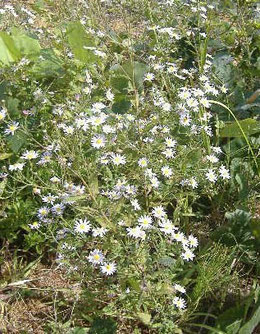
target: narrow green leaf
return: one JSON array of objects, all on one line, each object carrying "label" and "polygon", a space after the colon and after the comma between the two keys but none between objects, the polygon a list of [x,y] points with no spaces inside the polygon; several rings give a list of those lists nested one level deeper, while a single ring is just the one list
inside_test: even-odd
[{"label": "narrow green leaf", "polygon": [[4,160],[7,159],[13,155],[12,153],[3,153],[1,154],[0,155],[0,160]]},{"label": "narrow green leaf", "polygon": [[257,325],[260,323],[260,304],[249,321],[240,329],[238,333],[241,334],[252,334]]}]

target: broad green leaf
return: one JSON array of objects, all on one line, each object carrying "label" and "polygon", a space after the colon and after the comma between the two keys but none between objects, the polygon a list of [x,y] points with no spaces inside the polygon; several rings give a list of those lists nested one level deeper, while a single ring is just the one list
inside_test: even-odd
[{"label": "broad green leaf", "polygon": [[232,63],[233,59],[229,54],[225,53],[219,53],[214,57],[213,64],[215,68],[215,71],[217,75],[222,81],[226,83],[232,80],[234,76]]},{"label": "broad green leaf", "polygon": [[125,76],[121,75],[116,75],[118,76],[112,76],[110,80],[111,87],[118,91],[118,92],[123,93],[127,93],[128,88],[129,84],[129,78]]},{"label": "broad green leaf", "polygon": [[[240,124],[243,130],[247,136],[249,136],[254,134],[260,132],[260,122],[254,119],[249,118],[244,120],[239,121]],[[233,137],[243,137],[243,135],[241,131],[236,122],[227,122],[224,128],[220,130],[220,137],[226,137],[228,138]]]},{"label": "broad green leaf", "polygon": [[137,315],[138,318],[143,324],[148,325],[150,324],[151,320],[151,315],[148,313],[146,313],[138,312]]},{"label": "broad green leaf", "polygon": [[39,57],[32,69],[32,71],[36,76],[40,78],[53,77],[62,76],[64,73],[62,60],[56,55],[54,50],[52,49],[42,49]]},{"label": "broad green leaf", "polygon": [[26,56],[29,58],[33,58],[40,54],[41,47],[37,39],[35,39],[27,35],[15,27],[13,30],[12,28],[12,36],[14,43],[16,47],[20,52],[21,54]]},{"label": "broad green leaf", "polygon": [[124,70],[135,84],[136,87],[139,88],[142,86],[145,73],[148,71],[148,67],[146,64],[138,62],[133,62],[133,63],[129,61],[129,62],[123,65],[123,68]]},{"label": "broad green leaf", "polygon": [[146,64],[135,61],[133,62],[129,61],[124,64],[121,65],[117,64],[112,67],[111,67],[110,71],[119,75],[120,76],[128,78],[132,85],[136,87],[139,91],[143,89],[143,81],[145,73],[148,72],[149,67]]},{"label": "broad green leaf", "polygon": [[4,32],[0,32],[0,63],[5,64],[3,65],[8,65],[13,62],[18,60],[21,56],[19,49],[16,46],[11,36]]},{"label": "broad green leaf", "polygon": [[6,106],[9,113],[12,118],[15,117],[19,116],[20,115],[18,107],[20,102],[20,100],[16,98],[10,97],[9,96],[6,100]]},{"label": "broad green leaf", "polygon": [[67,31],[68,41],[71,48],[76,59],[77,59],[85,63],[92,63],[97,62],[98,58],[91,49],[93,47],[95,47],[95,43],[94,39],[91,35],[86,32],[84,28],[80,22],[73,22],[68,24]]},{"label": "broad green leaf", "polygon": [[115,334],[117,330],[117,324],[112,318],[106,319],[97,318],[99,319],[95,319],[89,331],[89,334]]},{"label": "broad green leaf", "polygon": [[18,130],[13,136],[9,136],[7,137],[7,141],[11,149],[14,153],[18,153],[24,144],[26,143],[27,137],[24,133]]},{"label": "broad green leaf", "polygon": [[123,114],[129,111],[132,105],[130,101],[124,96],[117,96],[113,105],[112,106],[112,111],[115,113]]}]

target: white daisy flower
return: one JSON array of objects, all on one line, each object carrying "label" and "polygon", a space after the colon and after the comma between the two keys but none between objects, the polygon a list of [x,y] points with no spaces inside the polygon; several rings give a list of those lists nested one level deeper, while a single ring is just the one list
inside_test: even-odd
[{"label": "white daisy flower", "polygon": [[102,136],[96,135],[98,136],[94,136],[91,140],[91,143],[93,147],[98,149],[104,147],[106,142],[106,140],[104,136]]},{"label": "white daisy flower", "polygon": [[191,234],[188,238],[189,246],[192,248],[196,248],[198,245],[198,239],[192,235]]},{"label": "white daisy flower", "polygon": [[147,167],[148,163],[148,162],[146,158],[140,158],[138,161],[138,165],[142,168],[143,168]]},{"label": "white daisy flower", "polygon": [[113,154],[111,158],[112,158],[112,160],[113,164],[117,166],[120,165],[124,165],[126,163],[126,159],[125,156],[118,154]]},{"label": "white daisy flower", "polygon": [[114,94],[111,92],[110,88],[106,93],[106,97],[111,103],[114,99]]},{"label": "white daisy flower", "polygon": [[154,80],[155,76],[153,73],[148,72],[144,77],[145,82],[146,81],[149,81],[150,82]]},{"label": "white daisy flower", "polygon": [[131,204],[133,207],[135,211],[137,211],[141,210],[141,208],[139,204],[137,199],[133,199],[135,200],[131,200]]},{"label": "white daisy flower", "polygon": [[106,107],[106,105],[101,102],[98,102],[93,104],[91,110],[93,111],[91,112],[97,113],[101,112],[103,108],[104,110]]},{"label": "white daisy flower", "polygon": [[159,223],[160,227],[160,230],[166,234],[173,234],[176,229],[176,228],[170,220],[166,219]]},{"label": "white daisy flower", "polygon": [[11,122],[13,123],[9,123],[7,127],[4,132],[6,133],[4,134],[10,135],[8,134],[14,135],[15,131],[19,128],[19,123],[17,122]]},{"label": "white daisy flower", "polygon": [[175,147],[177,142],[175,142],[177,141],[169,137],[167,137],[166,139],[165,137],[165,142],[167,146],[168,147],[172,148]]},{"label": "white daisy flower", "polygon": [[52,208],[51,211],[52,209],[53,214],[58,215],[58,216],[62,215],[64,210],[65,210],[65,205],[61,203],[57,203],[59,204],[55,204]]},{"label": "white daisy flower", "polygon": [[184,299],[179,297],[174,297],[173,302],[174,305],[179,309],[185,309],[186,307],[186,303]]},{"label": "white daisy flower", "polygon": [[40,207],[42,208],[38,209],[38,214],[37,212],[38,217],[43,218],[41,217],[46,217],[49,213],[50,212],[49,208],[45,207]]},{"label": "white daisy flower", "polygon": [[101,251],[97,249],[96,249],[92,251],[91,251],[88,257],[87,257],[89,262],[95,265],[103,264],[104,260],[104,256],[102,252],[103,251]]},{"label": "white daisy flower", "polygon": [[164,154],[166,158],[173,158],[175,153],[175,151],[173,149],[169,148],[166,149],[166,150],[161,153]]},{"label": "white daisy flower", "polygon": [[6,110],[2,109],[0,111],[0,121],[1,121],[5,118],[7,114]]},{"label": "white daisy flower", "polygon": [[191,250],[187,249],[184,250],[186,251],[182,253],[181,256],[184,260],[188,261],[192,261],[193,260],[195,256],[193,252]]},{"label": "white daisy flower", "polygon": [[172,238],[178,242],[182,242],[185,241],[185,235],[181,232],[177,232],[179,231],[172,233]]},{"label": "white daisy flower", "polygon": [[216,176],[215,172],[211,169],[210,168],[206,174],[206,178],[211,182],[215,183],[217,179],[217,174]]},{"label": "white daisy flower", "polygon": [[192,177],[188,182],[189,186],[193,187],[192,188],[192,189],[196,189],[198,187],[198,183],[194,177]]},{"label": "white daisy flower", "polygon": [[155,206],[152,212],[153,216],[156,218],[161,219],[165,217],[166,215],[166,213],[163,207],[161,206],[157,206],[156,208]]},{"label": "white daisy flower", "polygon": [[212,163],[217,163],[219,160],[215,155],[211,154],[212,155],[208,155],[206,156],[207,160],[211,162]]},{"label": "white daisy flower", "polygon": [[131,237],[136,238],[134,239],[142,238],[140,239],[144,240],[146,236],[145,231],[142,230],[140,226],[136,226],[138,227],[130,228],[132,227],[127,228],[127,234]]},{"label": "white daisy flower", "polygon": [[152,218],[150,216],[146,215],[139,217],[138,220],[139,223],[141,228],[144,229],[150,229],[151,227],[152,222]]},{"label": "white daisy flower", "polygon": [[54,175],[51,179],[50,177],[50,181],[55,184],[61,183],[61,182],[60,178],[59,178],[55,176]]},{"label": "white daisy flower", "polygon": [[32,229],[38,229],[40,227],[40,223],[36,221],[31,224],[28,224],[28,226]]},{"label": "white daisy flower", "polygon": [[81,219],[77,220],[74,228],[76,232],[81,233],[87,233],[91,230],[91,226],[88,220],[86,219]]},{"label": "white daisy flower", "polygon": [[161,168],[161,169],[163,176],[167,177],[165,178],[169,178],[171,177],[173,173],[171,168],[169,166],[165,166]]},{"label": "white daisy flower", "polygon": [[38,153],[32,150],[30,151],[27,150],[21,157],[21,158],[26,160],[30,160],[34,159],[38,157]]},{"label": "white daisy flower", "polygon": [[108,276],[113,274],[115,273],[117,269],[116,268],[116,263],[114,262],[110,262],[112,263],[105,263],[99,268],[101,268],[101,272],[106,275],[108,275]]},{"label": "white daisy flower", "polygon": [[109,230],[103,227],[99,227],[97,228],[93,228],[92,231],[92,235],[95,237],[103,237],[108,231]]},{"label": "white daisy flower", "polygon": [[152,176],[150,180],[152,188],[153,187],[154,188],[158,188],[159,186],[159,181],[157,177],[156,176]]},{"label": "white daisy flower", "polygon": [[200,102],[205,108],[209,108],[211,104],[210,103],[206,98],[202,98],[200,101]]},{"label": "white daisy flower", "polygon": [[222,179],[230,179],[230,174],[228,170],[229,169],[224,168],[226,167],[222,165],[221,166],[219,170],[220,175]]},{"label": "white daisy flower", "polygon": [[9,165],[9,170],[11,171],[20,170],[20,172],[23,168],[25,164],[26,163],[16,163],[12,165]]},{"label": "white daisy flower", "polygon": [[179,284],[175,284],[174,287],[175,290],[184,294],[186,293],[186,289],[180,285]]}]

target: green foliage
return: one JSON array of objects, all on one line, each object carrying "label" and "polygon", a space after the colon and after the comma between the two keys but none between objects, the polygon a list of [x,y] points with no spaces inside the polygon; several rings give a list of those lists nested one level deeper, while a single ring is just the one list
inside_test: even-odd
[{"label": "green foliage", "polygon": [[[220,133],[220,137],[225,137],[229,138],[234,137],[243,137],[243,133],[241,133],[241,131],[236,122],[230,122],[225,124],[225,126],[221,129]],[[249,136],[258,133],[260,130],[260,124],[257,120],[249,118],[250,119],[246,119],[239,121],[241,127],[246,135]]]},{"label": "green foliage", "polygon": [[229,222],[212,233],[212,238],[228,246],[232,247],[236,246],[241,253],[242,258],[244,261],[254,263],[257,258],[257,243],[254,237],[251,226],[251,216],[249,212],[237,209],[233,212],[227,212],[225,216]]},{"label": "green foliage", "polygon": [[21,56],[19,49],[16,46],[11,36],[4,32],[0,32],[0,63],[2,63],[2,65],[9,65],[13,62],[18,60]]},{"label": "green foliage", "polygon": [[61,77],[64,73],[63,64],[62,60],[56,54],[54,49],[41,49],[40,54],[37,60],[32,68],[32,74],[38,79],[43,79],[56,78],[57,76]]},{"label": "green foliage", "polygon": [[36,59],[38,55],[39,56],[41,49],[41,47],[37,39],[30,37],[20,30],[16,28],[12,29],[12,38],[14,42],[15,47],[18,49],[21,54],[29,58],[30,59]]},{"label": "green foliage", "polygon": [[115,334],[117,330],[117,326],[116,322],[112,319],[102,319],[99,318],[95,319],[89,331],[90,334]]},{"label": "green foliage", "polygon": [[260,310],[259,293],[259,287],[257,287],[256,292],[251,294],[241,303],[227,310],[217,318],[216,324],[216,328],[222,330],[226,334],[253,334],[254,330],[259,323],[260,316],[259,314]]},{"label": "green foliage", "polygon": [[[171,1],[91,1],[87,4],[74,0],[40,1],[31,4],[13,4],[18,16],[8,7],[1,17],[0,48],[1,75],[0,90],[0,232],[1,242],[12,251],[18,247],[32,256],[39,254],[75,282],[79,290],[76,297],[66,298],[52,287],[53,301],[55,316],[49,316],[44,329],[47,333],[110,334],[123,332],[170,334],[193,333],[248,334],[256,329],[260,315],[258,286],[253,284],[248,298],[243,297],[244,278],[249,275],[249,284],[259,278],[259,247],[260,239],[258,194],[259,188],[259,122],[257,118],[259,106],[257,79],[259,63],[256,25],[251,4],[244,1],[212,1],[213,7],[203,2]],[[30,274],[30,269],[15,262],[7,281]],[[26,300],[34,296],[29,285],[18,295]],[[102,253],[103,261],[95,260],[92,253],[98,250]],[[163,208],[162,216],[157,210]]]},{"label": "green foliage", "polygon": [[81,24],[80,22],[72,22],[68,24],[67,29],[68,42],[75,56],[75,58],[82,62],[86,64],[91,64],[97,61],[97,57],[93,52],[92,48],[96,49],[95,48],[95,42],[92,36],[86,32],[84,28]]}]

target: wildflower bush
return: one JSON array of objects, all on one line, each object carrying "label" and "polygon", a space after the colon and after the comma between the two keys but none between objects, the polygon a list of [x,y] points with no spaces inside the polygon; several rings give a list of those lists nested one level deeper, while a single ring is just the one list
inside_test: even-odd
[{"label": "wildflower bush", "polygon": [[[48,254],[52,254],[52,262],[67,275],[80,284],[82,290],[65,322],[61,318],[44,329],[51,333],[167,333],[201,333],[202,328],[209,333],[251,333],[258,324],[253,320],[259,309],[257,278],[259,267],[257,263],[259,239],[259,219],[256,199],[259,170],[259,122],[256,115],[259,110],[257,79],[259,72],[259,36],[256,31],[258,11],[253,2],[177,1],[65,1],[37,1],[27,5],[22,3],[6,4],[1,8],[0,57],[1,66],[0,155],[1,177],[0,189],[1,201],[0,229],[2,240],[49,261]],[[229,308],[227,295],[232,291],[236,295],[240,279],[239,272],[252,270],[252,290],[245,317],[227,320],[210,316],[212,310],[219,315]],[[210,305],[215,294],[216,307]]]}]

